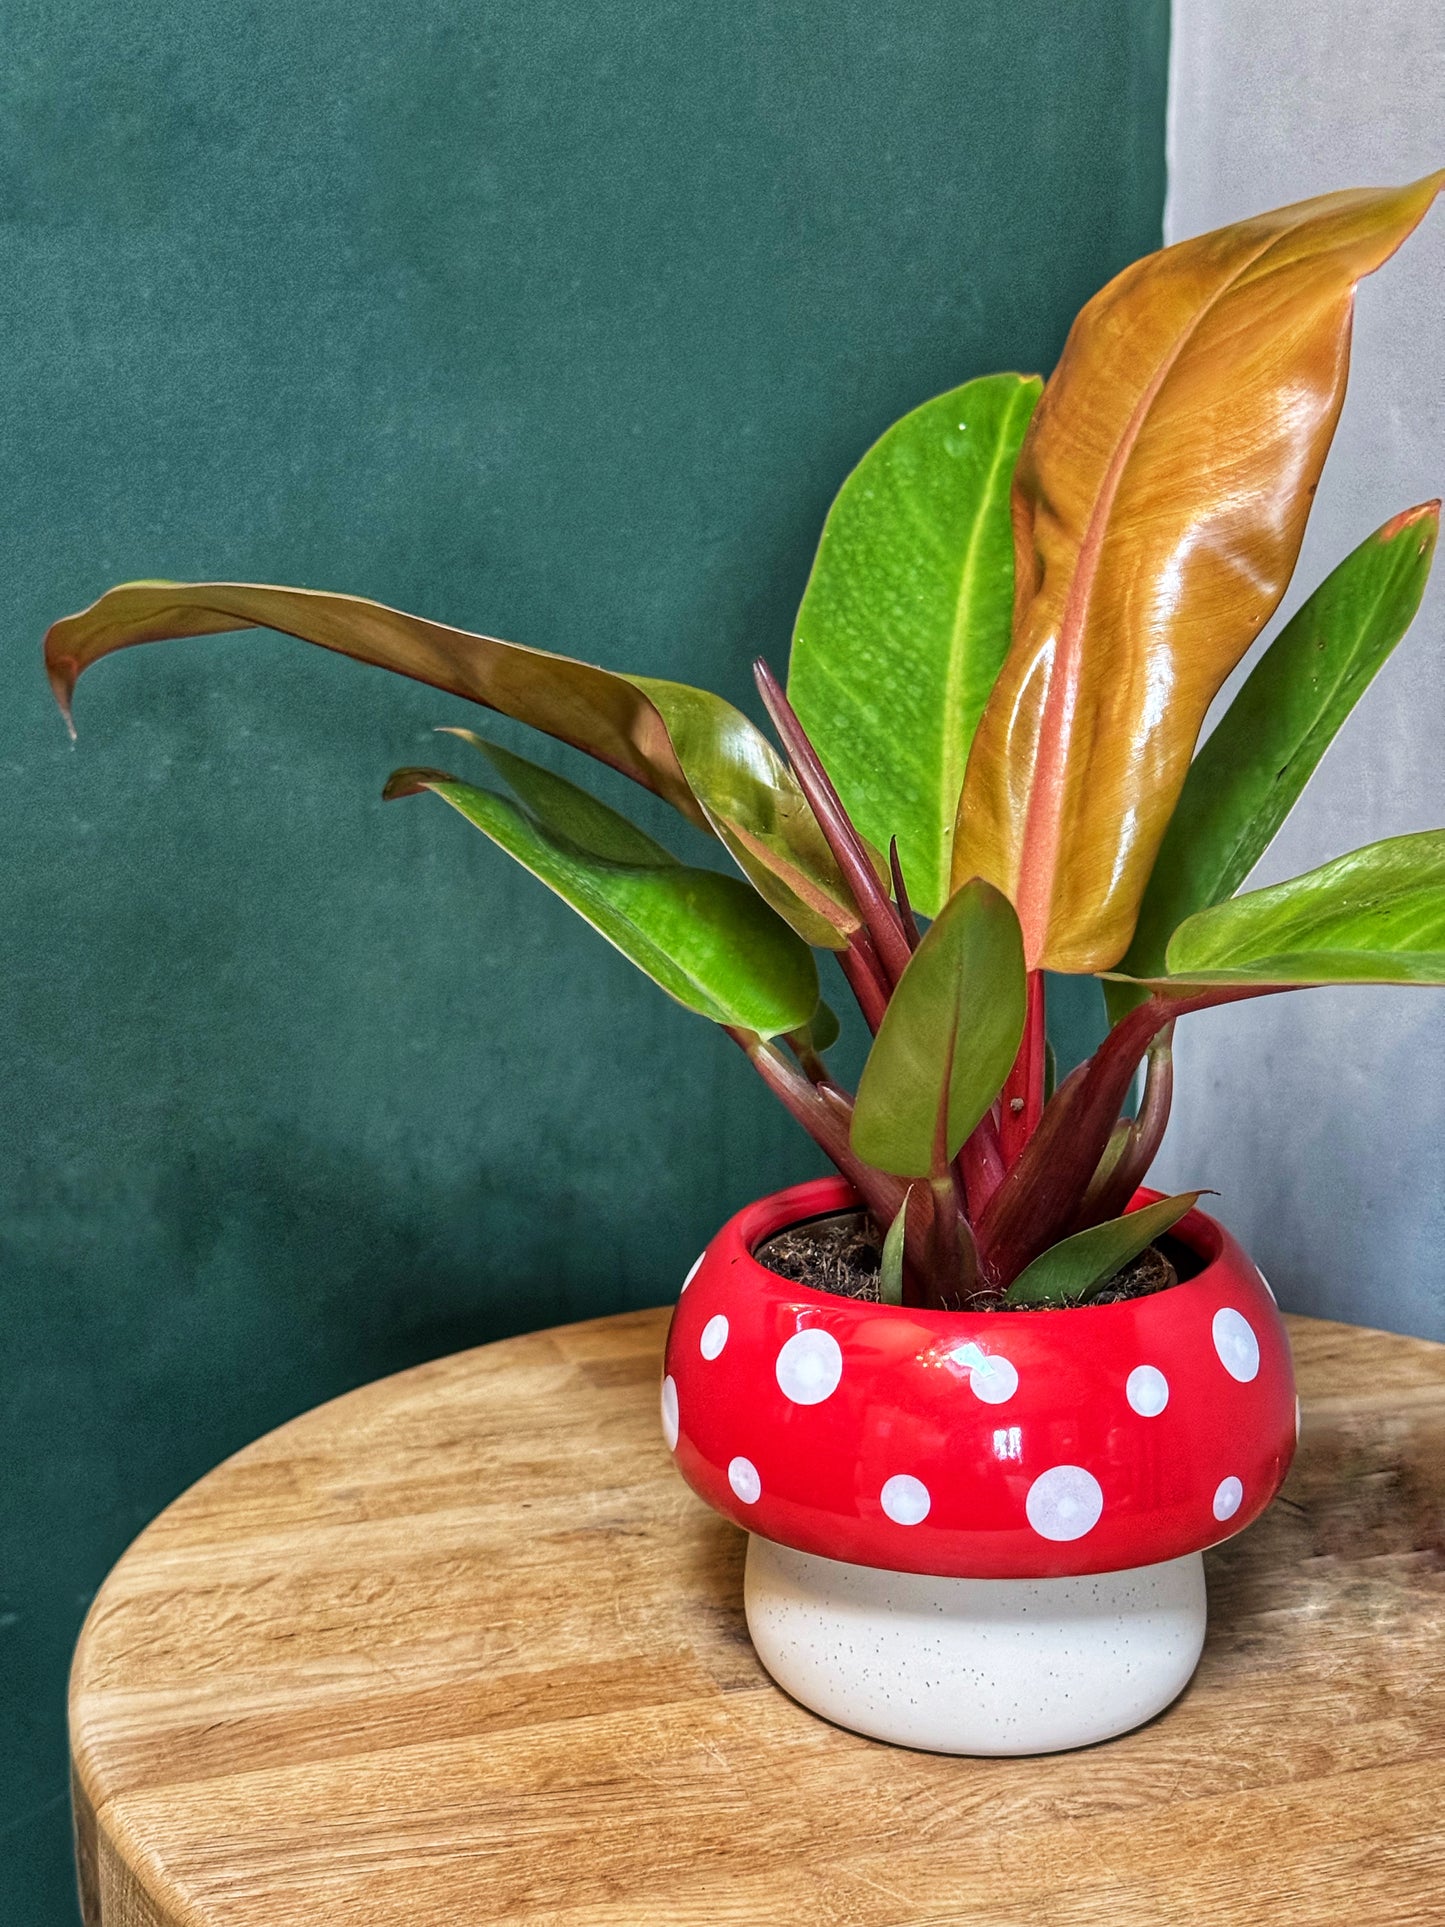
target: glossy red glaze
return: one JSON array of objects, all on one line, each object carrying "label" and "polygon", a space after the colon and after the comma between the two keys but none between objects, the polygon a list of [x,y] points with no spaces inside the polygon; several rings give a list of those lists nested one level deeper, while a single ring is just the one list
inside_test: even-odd
[{"label": "glossy red glaze", "polygon": [[1291,1357],[1283,1324],[1262,1276],[1230,1234],[1202,1212],[1189,1213],[1175,1232],[1207,1262],[1195,1278],[1143,1300],[1066,1310],[962,1315],[857,1302],[788,1282],[754,1260],[752,1249],[785,1226],[856,1204],[849,1186],[830,1177],[755,1202],[727,1223],[704,1252],[682,1292],[669,1329],[663,1391],[663,1424],[685,1480],[714,1508],[751,1532],[798,1549],[874,1567],[941,1575],[1023,1578],[1113,1571],[1162,1561],[1221,1542],[1251,1523],[1275,1495],[1293,1456],[1297,1424]]}]

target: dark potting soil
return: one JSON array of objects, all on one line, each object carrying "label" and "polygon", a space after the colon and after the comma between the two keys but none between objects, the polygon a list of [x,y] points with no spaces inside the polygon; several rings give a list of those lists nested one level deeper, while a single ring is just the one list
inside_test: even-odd
[{"label": "dark potting soil", "polygon": [[[872,1219],[859,1210],[811,1220],[785,1229],[754,1250],[758,1261],[786,1279],[852,1299],[878,1301],[881,1240]],[[1180,1240],[1167,1234],[1119,1271],[1104,1288],[1091,1297],[1090,1304],[1113,1303],[1152,1295],[1196,1274],[1202,1268],[1200,1258]],[[1031,1306],[1000,1306],[995,1298],[980,1294],[961,1309],[1025,1311],[1044,1308]]]}]

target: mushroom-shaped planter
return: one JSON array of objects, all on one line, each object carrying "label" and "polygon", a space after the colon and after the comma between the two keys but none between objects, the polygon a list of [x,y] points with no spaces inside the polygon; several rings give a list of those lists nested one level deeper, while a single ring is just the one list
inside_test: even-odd
[{"label": "mushroom-shaped planter", "polygon": [[663,1432],[685,1479],[706,1502],[750,1532],[745,1588],[748,1628],[763,1665],[794,1698],[844,1727],[913,1747],[969,1754],[1041,1753],[1100,1741],[1150,1719],[1185,1687],[1199,1659],[1206,1622],[1202,1551],[1246,1527],[1273,1499],[1292,1458],[1299,1422],[1287,1336],[1267,1285],[1242,1249],[1216,1221],[1195,1210],[1173,1232],[1201,1261],[1196,1275],[1150,1297],[1064,1310],[955,1313],[879,1305],[809,1288],[770,1272],[752,1253],[786,1227],[857,1207],[849,1186],[830,1177],[755,1202],[727,1223],[692,1269],[671,1322],[662,1390]]}]

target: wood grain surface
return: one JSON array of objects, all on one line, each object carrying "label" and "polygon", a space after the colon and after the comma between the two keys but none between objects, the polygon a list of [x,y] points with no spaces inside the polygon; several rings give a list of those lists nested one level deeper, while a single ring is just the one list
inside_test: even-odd
[{"label": "wood grain surface", "polygon": [[1198,1677],[1177,1705],[1142,1731],[1082,1753],[1018,1761],[960,1760],[895,1750],[829,1727],[774,1689],[752,1656],[741,1613],[742,1535],[702,1507],[677,1479],[659,1435],[656,1392],[666,1312],[656,1310],[540,1333],[443,1360],[362,1389],[265,1437],[197,1484],[140,1536],[98,1595],[76,1653],[71,1710],[79,1862],[88,1927],[438,1927],[530,1922],[555,1927],[903,1927],[1130,1927],[1176,1922],[1198,1927],[1389,1927],[1445,1921],[1445,1347],[1298,1318],[1290,1320],[1306,1414],[1300,1455],[1282,1497],[1256,1526],[1209,1557],[1211,1630]]}]

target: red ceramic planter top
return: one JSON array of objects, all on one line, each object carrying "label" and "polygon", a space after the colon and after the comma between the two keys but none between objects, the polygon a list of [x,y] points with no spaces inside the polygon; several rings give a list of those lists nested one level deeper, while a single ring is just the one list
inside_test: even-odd
[{"label": "red ceramic planter top", "polygon": [[717,1511],[761,1536],[804,1551],[875,1567],[943,1575],[1028,1578],[1119,1570],[1169,1559],[1223,1541],[1254,1520],[1276,1493],[1295,1450],[1297,1411],[1287,1337],[1267,1285],[1240,1246],[1210,1217],[1192,1212],[1175,1230],[1207,1263],[1196,1277],[1160,1294],[1119,1304],[1057,1311],[969,1314],[926,1311],[853,1301],[788,1282],[753,1259],[752,1248],[786,1225],[855,1204],[845,1182],[827,1178],[771,1196],[738,1213],[708,1246],[685,1285],[670,1325],[662,1397],[663,1430],[686,1480]]}]

